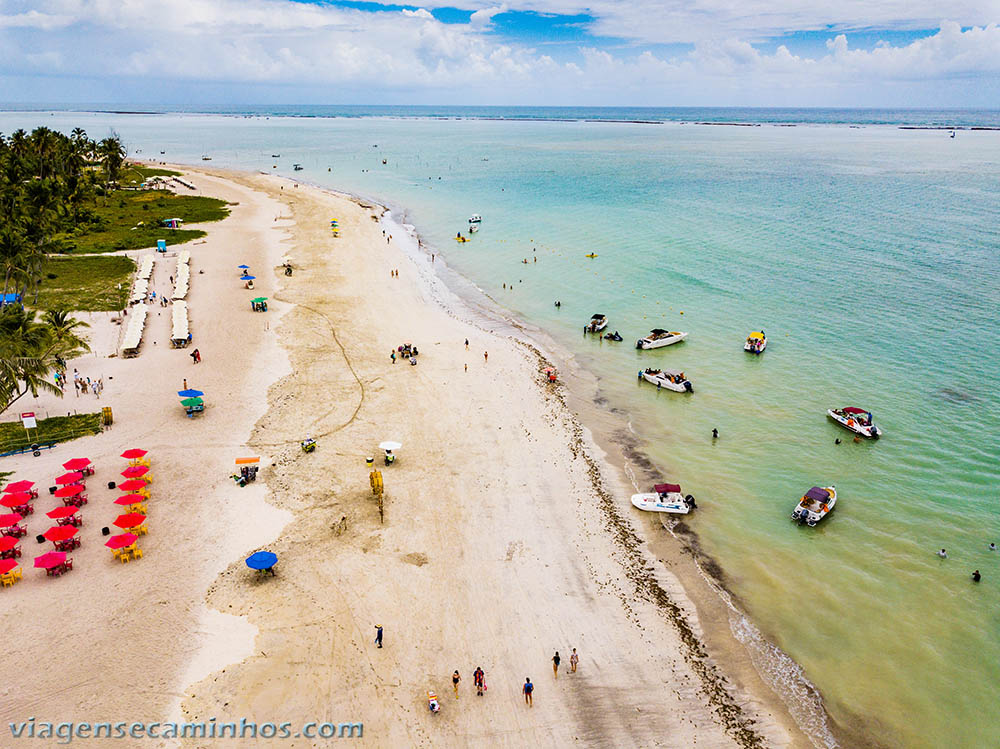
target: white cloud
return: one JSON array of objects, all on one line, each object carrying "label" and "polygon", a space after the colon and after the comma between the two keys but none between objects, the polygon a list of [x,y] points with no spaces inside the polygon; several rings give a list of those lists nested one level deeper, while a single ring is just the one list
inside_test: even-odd
[{"label": "white cloud", "polygon": [[[825,104],[836,91],[871,94],[878,86],[892,85],[905,96],[908,86],[978,76],[995,84],[1000,72],[1000,28],[994,23],[964,29],[955,21],[942,22],[939,32],[898,47],[881,43],[870,49],[851,49],[846,36],[833,33],[824,51],[807,56],[781,45],[768,54],[739,34],[718,34],[695,41],[692,51],[669,58],[638,49],[579,49],[574,62],[558,62],[521,43],[502,41],[487,32],[495,15],[530,0],[508,0],[507,5],[484,4],[467,24],[441,24],[427,10],[367,12],[343,7],[276,0],[37,0],[29,11],[22,2],[0,0],[0,68],[6,76],[87,77],[109,81],[142,80],[282,85],[321,93],[340,87],[373,91],[424,90],[433,102],[459,95],[463,103],[571,103],[664,105],[690,103]],[[799,0],[786,0],[783,10],[775,1],[769,20],[787,16]],[[667,3],[656,3],[663,11],[649,28],[682,11]],[[724,20],[731,11],[726,0],[695,0],[695,5],[713,3]],[[542,4],[547,9],[574,9],[568,0],[555,0]],[[621,23],[625,16],[610,10],[601,23]],[[595,8],[633,6],[599,0]],[[70,50],[88,50],[87,54],[66,54]]]},{"label": "white cloud", "polygon": [[494,16],[507,11],[507,7],[505,3],[504,5],[481,9],[473,12],[470,18],[469,25],[474,29],[484,29],[489,28],[492,24],[492,20]]}]

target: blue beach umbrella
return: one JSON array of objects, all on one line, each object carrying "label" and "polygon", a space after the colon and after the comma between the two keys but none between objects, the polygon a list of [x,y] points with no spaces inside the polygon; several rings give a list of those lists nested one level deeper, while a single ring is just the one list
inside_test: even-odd
[{"label": "blue beach umbrella", "polygon": [[237,268],[242,269],[249,269],[249,266],[245,264],[240,264],[242,265],[238,265]]},{"label": "blue beach umbrella", "polygon": [[255,276],[247,275],[245,275],[240,278],[240,280],[248,281],[251,280],[255,280]]},{"label": "blue beach umbrella", "polygon": [[199,397],[204,395],[203,391],[199,391],[194,389],[185,389],[187,390],[178,391],[178,396],[184,398]]},{"label": "blue beach umbrella", "polygon": [[247,566],[252,569],[259,570],[266,570],[272,568],[277,561],[277,555],[271,552],[263,551],[257,551],[245,560]]}]

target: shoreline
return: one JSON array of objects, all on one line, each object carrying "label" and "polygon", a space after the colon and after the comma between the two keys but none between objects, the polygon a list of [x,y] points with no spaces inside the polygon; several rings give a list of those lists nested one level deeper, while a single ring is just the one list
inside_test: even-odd
[{"label": "shoreline", "polygon": [[[568,387],[569,398],[560,397],[562,404],[577,426],[579,445],[588,447],[583,452],[588,455],[596,453],[596,458],[589,457],[594,489],[604,492],[607,518],[619,521],[619,533],[633,533],[633,541],[648,550],[665,565],[664,574],[677,577],[662,587],[657,573],[644,580],[633,579],[637,591],[645,586],[648,593],[666,603],[674,591],[696,609],[698,613],[694,629],[690,628],[684,615],[684,606],[674,606],[674,627],[680,627],[692,653],[704,653],[703,640],[709,641],[712,651],[724,653],[721,663],[724,676],[718,676],[719,695],[727,692],[721,685],[729,677],[736,679],[739,693],[751,693],[770,715],[784,716],[778,719],[790,733],[797,733],[801,727],[785,712],[788,708],[770,684],[765,682],[752,663],[752,657],[736,642],[734,626],[727,615],[720,623],[712,620],[727,604],[732,610],[733,604],[725,601],[718,590],[709,590],[714,583],[707,578],[702,566],[707,558],[698,556],[696,539],[681,540],[674,533],[657,539],[660,524],[649,520],[642,520],[643,534],[650,538],[643,543],[630,527],[630,521],[623,522],[616,504],[604,487],[608,481],[619,486],[635,478],[629,475],[631,467],[626,446],[614,438],[613,429],[603,438],[586,427],[582,409],[590,400],[590,410],[594,410],[593,398],[588,399],[576,390],[586,381],[596,395],[598,385],[593,376],[583,370],[563,352],[546,355],[559,360],[561,356],[566,366],[559,371],[572,371],[572,378],[580,382]],[[491,321],[489,309],[474,303],[450,287],[424,255],[419,274],[424,295],[451,315],[477,326]],[[389,210],[374,200],[308,184],[290,178],[244,172],[231,172],[234,179],[241,177],[250,182],[261,179],[302,185],[307,189],[352,202],[364,209],[381,212],[380,223],[395,220]],[[536,332],[513,318],[504,316],[502,320],[511,327],[510,335],[522,345],[532,349],[535,356],[545,357],[536,346],[549,353],[558,348],[552,341],[539,341]],[[741,707],[732,705],[726,706],[724,697],[718,697],[723,701],[716,705],[716,713],[732,719],[729,725],[730,735],[739,735]],[[403,225],[411,233],[412,246],[401,250],[416,266],[427,249],[414,228]],[[711,690],[710,684],[718,673],[714,658],[710,658],[702,677],[707,695]],[[431,290],[434,280],[459,301],[462,309],[458,309],[441,296],[441,289]],[[471,288],[478,288],[453,270],[449,272],[464,279]],[[610,420],[616,417],[605,410],[605,416]],[[198,167],[183,167],[198,172]],[[670,557],[670,563],[664,562],[664,557]],[[477,315],[486,316],[478,320],[474,319]],[[608,472],[620,474],[609,477]],[[829,720],[824,711],[822,718]]]},{"label": "shoreline", "polygon": [[[599,379],[576,361],[576,357],[541,328],[521,320],[477,284],[450,266],[438,248],[424,241],[416,226],[395,217],[396,210],[406,216],[406,207],[391,207],[377,197],[358,195],[290,177],[258,173],[262,176],[275,177],[382,211],[381,222],[405,232],[409,242],[400,248],[411,261],[419,265],[420,279],[433,302],[472,325],[493,331],[499,328],[542,358],[546,365],[555,365],[567,384],[564,405],[587,434],[589,444],[601,454],[601,461],[637,492],[663,475],[644,449],[644,438],[635,432],[627,415],[610,408],[600,393]],[[671,522],[666,516],[639,514],[647,548],[661,563],[668,558],[672,574],[678,575],[684,594],[694,601],[700,622],[711,622],[702,632],[716,649],[726,652],[730,661],[723,670],[728,674],[735,669],[744,681],[757,681],[790,713],[792,725],[810,738],[812,745],[829,749],[838,745],[868,746],[862,737],[842,729],[826,711],[821,693],[793,658],[778,647],[757,627],[726,580],[726,573],[716,559],[702,550],[697,532],[683,519]],[[427,262],[432,252],[438,255],[439,263]],[[718,628],[715,623],[724,619],[726,623]]]}]

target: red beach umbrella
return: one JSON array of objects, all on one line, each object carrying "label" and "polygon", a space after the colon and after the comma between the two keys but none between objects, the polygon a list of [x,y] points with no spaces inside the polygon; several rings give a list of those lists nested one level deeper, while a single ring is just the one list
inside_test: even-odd
[{"label": "red beach umbrella", "polygon": [[61,487],[54,492],[54,496],[58,498],[72,497],[80,494],[85,490],[83,486],[77,484],[73,485],[69,485]]},{"label": "red beach umbrella", "polygon": [[64,563],[67,555],[63,552],[51,551],[34,558],[34,567],[39,568],[50,569]]},{"label": "red beach umbrella", "polygon": [[138,494],[125,494],[114,500],[114,503],[123,506],[128,506],[146,502],[148,499],[144,495]]},{"label": "red beach umbrella", "polygon": [[23,480],[6,485],[3,491],[6,493],[17,492],[29,492],[34,485],[34,482],[26,480]]},{"label": "red beach umbrella", "polygon": [[9,536],[0,536],[0,551],[8,551],[13,548],[19,543],[19,539]]},{"label": "red beach umbrella", "polygon": [[119,516],[113,523],[118,528],[127,529],[139,526],[146,520],[146,516],[139,513],[127,513]]},{"label": "red beach umbrella", "polygon": [[138,448],[134,448],[127,450],[121,454],[121,457],[127,459],[131,460],[140,458],[146,455],[148,451]]},{"label": "red beach umbrella", "polygon": [[44,533],[42,534],[47,540],[55,542],[68,540],[75,536],[78,532],[78,529],[72,526],[55,526],[50,528]]},{"label": "red beach umbrella", "polygon": [[140,478],[150,471],[148,466],[130,466],[120,473],[127,479]]},{"label": "red beach umbrella", "polygon": [[9,572],[18,566],[18,562],[13,559],[4,559],[0,561],[0,574],[5,574]]},{"label": "red beach umbrella", "polygon": [[0,527],[8,527],[16,525],[24,519],[21,514],[16,513],[0,514]]},{"label": "red beach umbrella", "polygon": [[80,471],[85,468],[86,468],[91,464],[91,460],[88,458],[74,458],[62,464],[63,468],[69,471]]},{"label": "red beach umbrella", "polygon": [[128,492],[133,492],[146,488],[147,482],[142,479],[132,479],[118,484],[118,488]]},{"label": "red beach umbrella", "polygon": [[56,520],[70,517],[78,512],[79,508],[71,505],[58,507],[46,513],[46,516]]},{"label": "red beach umbrella", "polygon": [[60,476],[55,479],[55,484],[64,485],[75,483],[83,478],[83,474],[79,472],[70,472]]},{"label": "red beach umbrella", "polygon": [[0,499],[0,506],[11,508],[21,507],[27,503],[25,501],[20,499],[18,494],[10,494],[12,495],[7,495]]},{"label": "red beach umbrella", "polygon": [[[4,499],[10,499],[15,501],[19,504],[25,504],[32,500],[30,492],[13,492],[5,496]],[[5,505],[9,507],[13,505]]]},{"label": "red beach umbrella", "polygon": [[130,546],[137,541],[137,536],[132,533],[123,533],[118,535],[110,537],[105,544],[108,548],[119,549]]}]

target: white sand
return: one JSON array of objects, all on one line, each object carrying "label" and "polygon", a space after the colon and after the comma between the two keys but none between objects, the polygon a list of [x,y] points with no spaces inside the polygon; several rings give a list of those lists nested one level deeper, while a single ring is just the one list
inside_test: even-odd
[{"label": "white sand", "polygon": [[[207,192],[240,202],[232,218],[212,227],[206,245],[192,248],[191,318],[203,365],[165,346],[169,316],[135,361],[97,360],[114,378],[103,399],[115,406],[117,424],[111,432],[9,463],[44,486],[67,458],[84,454],[98,463],[77,570],[55,581],[29,568],[24,582],[1,593],[18,660],[33,668],[3,699],[0,718],[156,720],[171,716],[182,693],[185,718],[269,722],[364,722],[364,745],[631,746],[805,746],[804,740],[754,674],[723,620],[700,624],[695,607],[674,573],[685,565],[677,546],[658,540],[655,558],[641,538],[654,527],[628,506],[631,489],[568,411],[563,388],[543,381],[541,360],[527,345],[472,327],[429,299],[415,264],[383,238],[377,209],[269,177],[230,175],[228,180],[193,172],[189,179]],[[125,462],[111,457],[134,444],[150,449],[156,479],[143,561],[125,566],[113,563],[96,530],[115,517],[114,493],[101,488]],[[365,460],[385,438],[404,443],[396,465],[384,469],[387,498],[384,524],[371,494]],[[271,463],[256,486],[238,490],[228,478],[234,457],[255,452]],[[258,579],[242,564],[244,554],[275,538],[279,577]],[[174,394],[183,378],[206,393],[207,413],[197,420],[186,420]],[[267,315],[250,313],[247,299],[260,293],[289,305],[276,330],[263,330],[284,306],[275,300]],[[420,347],[419,365],[390,361],[389,351],[406,340]],[[285,251],[295,256],[296,273],[286,280],[266,270]],[[259,279],[256,294],[240,288],[233,266],[249,263]],[[485,669],[489,693],[475,697],[471,674],[477,665]],[[722,608],[701,590],[693,592],[698,608],[717,616]],[[283,212],[294,219],[290,244],[278,246],[285,233],[273,219]],[[528,709],[519,692],[526,675],[536,684],[534,706]],[[436,690],[443,708],[436,716],[427,711],[426,690]],[[317,452],[304,455],[297,444],[307,434],[319,440]],[[579,673],[566,673],[573,646],[581,652]],[[452,693],[449,675],[457,668],[462,676],[459,700]],[[274,742],[278,746],[327,746],[327,740]],[[385,648],[374,647],[375,623],[385,626]],[[557,649],[564,661],[557,681],[549,660]],[[341,221],[341,239],[331,238],[328,221]],[[234,742],[195,740],[189,746],[224,746]],[[41,512],[55,505],[47,494],[35,502]],[[210,607],[241,620],[204,612],[205,594]],[[34,516],[31,536],[48,526]],[[347,533],[331,528],[346,515]],[[249,625],[259,633],[248,651]]]}]

